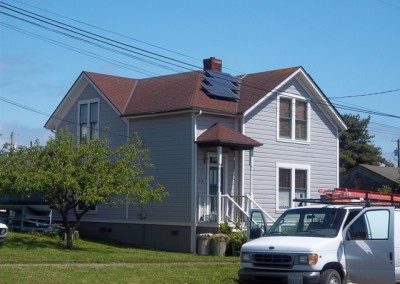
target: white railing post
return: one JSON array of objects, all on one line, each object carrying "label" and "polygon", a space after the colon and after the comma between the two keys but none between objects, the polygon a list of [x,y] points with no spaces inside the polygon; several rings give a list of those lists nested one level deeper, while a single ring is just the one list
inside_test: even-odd
[{"label": "white railing post", "polygon": [[253,200],[253,175],[254,157],[254,150],[252,149],[250,149],[249,158],[249,162],[250,172],[249,176],[250,196]]},{"label": "white railing post", "polygon": [[218,184],[217,199],[218,204],[217,213],[217,220],[218,224],[221,223],[221,200],[221,179],[222,157],[222,146],[218,146],[217,149],[217,154],[218,172]]}]

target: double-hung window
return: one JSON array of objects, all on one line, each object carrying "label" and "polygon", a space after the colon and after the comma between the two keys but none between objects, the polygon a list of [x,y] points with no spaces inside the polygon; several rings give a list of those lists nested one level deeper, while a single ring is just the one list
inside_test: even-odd
[{"label": "double-hung window", "polygon": [[297,206],[293,199],[296,198],[305,198],[309,197],[309,183],[310,167],[306,165],[279,164],[278,163],[277,168],[277,210],[283,210]]},{"label": "double-hung window", "polygon": [[98,136],[99,106],[99,102],[96,100],[89,101],[79,102],[79,133],[80,141],[88,138],[92,139],[93,138],[97,138]]},{"label": "double-hung window", "polygon": [[278,114],[279,112],[279,119],[278,121],[279,125],[278,130],[279,128],[278,138],[291,140],[298,141],[309,141],[309,107],[307,102],[303,100],[281,96],[278,101],[279,103]]}]

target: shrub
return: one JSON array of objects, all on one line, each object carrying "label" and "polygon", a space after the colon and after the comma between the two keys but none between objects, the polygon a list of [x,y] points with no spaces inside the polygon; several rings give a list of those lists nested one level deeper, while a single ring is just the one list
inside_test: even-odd
[{"label": "shrub", "polygon": [[241,247],[247,240],[247,230],[243,230],[242,227],[242,221],[234,222],[235,228],[233,231],[231,227],[230,228],[227,222],[223,223],[220,224],[220,232],[224,234],[228,235],[229,239],[226,252],[225,255],[230,256],[239,256]]}]

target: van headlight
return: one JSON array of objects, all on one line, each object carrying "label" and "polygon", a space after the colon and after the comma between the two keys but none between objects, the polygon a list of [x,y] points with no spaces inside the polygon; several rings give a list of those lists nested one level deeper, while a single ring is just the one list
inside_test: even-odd
[{"label": "van headlight", "polygon": [[250,262],[251,258],[251,254],[250,253],[242,252],[241,251],[240,256],[241,262]]},{"label": "van headlight", "polygon": [[313,254],[301,255],[298,256],[298,264],[304,264],[313,265],[317,264],[318,260],[318,254],[314,253]]}]

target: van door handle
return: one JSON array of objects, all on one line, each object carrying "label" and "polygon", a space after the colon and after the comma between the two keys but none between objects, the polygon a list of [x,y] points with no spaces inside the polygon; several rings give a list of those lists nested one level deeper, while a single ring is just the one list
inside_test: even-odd
[{"label": "van door handle", "polygon": [[389,257],[390,261],[394,260],[393,259],[393,254],[394,253],[390,252]]}]

